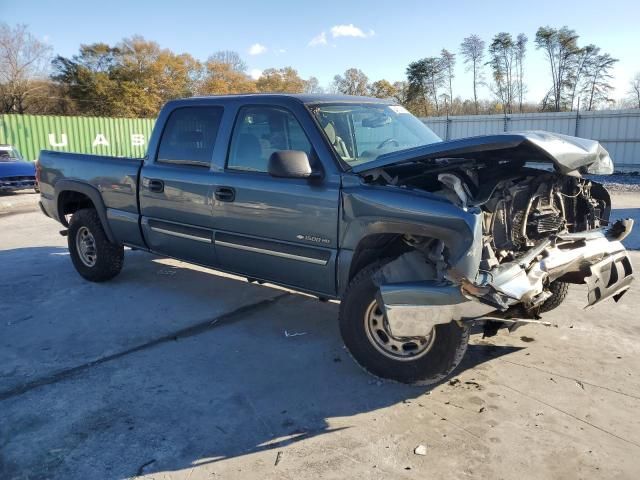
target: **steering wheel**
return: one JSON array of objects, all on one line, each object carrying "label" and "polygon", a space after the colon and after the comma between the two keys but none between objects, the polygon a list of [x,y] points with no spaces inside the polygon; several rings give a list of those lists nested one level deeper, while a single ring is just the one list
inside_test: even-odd
[{"label": "steering wheel", "polygon": [[377,149],[381,149],[387,145],[391,143],[394,143],[396,147],[399,147],[400,145],[399,141],[394,138],[388,138],[380,143],[377,147]]}]

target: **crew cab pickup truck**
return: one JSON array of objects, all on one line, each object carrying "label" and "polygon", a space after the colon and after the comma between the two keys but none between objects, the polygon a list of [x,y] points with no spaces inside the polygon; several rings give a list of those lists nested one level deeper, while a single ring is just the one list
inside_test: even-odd
[{"label": "crew cab pickup truck", "polygon": [[609,221],[611,202],[606,189],[581,174],[612,172],[612,159],[598,142],[540,131],[502,134],[444,141],[401,106],[389,101],[360,97],[301,95],[240,95],[183,99],[169,102],[161,111],[149,143],[147,156],[140,159],[41,151],[37,168],[43,213],[65,225],[71,259],[79,274],[96,283],[114,278],[123,266],[124,246],[199,264],[326,298],[340,299],[339,322],[344,342],[357,362],[372,375],[408,383],[430,384],[443,380],[459,363],[467,347],[470,324],[483,321],[486,334],[534,321],[565,299],[569,282],[586,284],[588,307],[612,297],[618,302],[633,280],[632,264],[621,242],[632,228],[632,220]]}]

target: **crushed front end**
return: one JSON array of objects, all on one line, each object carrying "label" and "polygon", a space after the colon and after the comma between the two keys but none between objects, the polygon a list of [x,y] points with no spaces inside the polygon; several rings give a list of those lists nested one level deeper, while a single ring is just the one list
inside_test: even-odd
[{"label": "crushed front end", "polygon": [[[550,304],[555,285],[562,283],[584,284],[588,287],[586,307],[591,307],[609,298],[618,301],[629,288],[633,278],[633,268],[629,257],[621,242],[631,231],[634,220],[626,219],[610,222],[611,200],[605,188],[574,171],[563,172],[532,168],[513,151],[515,160],[490,160],[485,153],[477,159],[467,151],[462,158],[424,159],[412,165],[393,166],[374,172],[374,181],[391,180],[392,186],[425,190],[445,198],[460,208],[460,215],[474,219],[477,227],[473,244],[464,254],[455,257],[445,243],[437,239],[406,236],[405,241],[412,249],[387,266],[378,275],[379,294],[378,301],[383,307],[391,330],[402,336],[424,335],[439,323],[489,318],[513,325],[539,320]],[[602,160],[610,161],[605,150],[598,146],[592,163]]]}]

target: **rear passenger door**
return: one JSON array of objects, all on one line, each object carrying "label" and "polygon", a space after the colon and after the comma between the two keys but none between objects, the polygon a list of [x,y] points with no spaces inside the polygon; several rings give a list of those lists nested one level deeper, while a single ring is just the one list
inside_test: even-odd
[{"label": "rear passenger door", "polygon": [[220,265],[227,270],[296,287],[305,290],[330,294],[335,292],[335,262],[337,251],[337,233],[339,201],[339,177],[326,175],[321,179],[275,178],[267,174],[268,160],[273,152],[281,150],[299,150],[307,153],[318,170],[322,170],[316,151],[302,125],[292,111],[275,105],[242,106],[237,113],[231,136],[227,160],[224,170],[216,173],[214,190],[215,246]]},{"label": "rear passenger door", "polygon": [[152,251],[206,265],[216,265],[216,260],[213,242],[212,192],[213,176],[211,165],[215,145],[223,113],[222,106],[184,106],[175,109],[169,114],[160,138],[155,158],[149,158],[141,170],[140,203],[142,229],[146,243]]}]

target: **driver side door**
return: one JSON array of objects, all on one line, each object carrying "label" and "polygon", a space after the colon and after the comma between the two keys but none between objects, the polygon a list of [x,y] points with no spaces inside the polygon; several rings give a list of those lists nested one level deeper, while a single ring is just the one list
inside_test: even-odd
[{"label": "driver side door", "polygon": [[267,105],[253,105],[240,108],[236,117],[225,168],[215,176],[213,212],[216,230],[214,239],[216,254],[222,268],[248,276],[292,286],[299,289],[331,295],[335,293],[335,269],[338,239],[337,235],[339,200],[339,179],[329,176],[320,179],[276,178],[268,174],[268,159],[273,152],[281,150],[294,150],[305,151],[311,159],[318,158],[307,134],[294,114],[281,106]]}]

